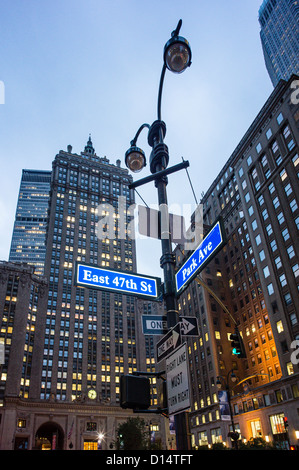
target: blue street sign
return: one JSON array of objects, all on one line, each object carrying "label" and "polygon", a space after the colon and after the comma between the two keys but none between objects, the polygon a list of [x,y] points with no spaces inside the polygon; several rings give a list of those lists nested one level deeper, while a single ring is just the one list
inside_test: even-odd
[{"label": "blue street sign", "polygon": [[158,278],[145,276],[121,271],[117,271],[77,262],[76,266],[75,281],[75,285],[79,286],[112,291],[124,293],[152,299],[157,299],[160,294],[160,288],[161,280]]},{"label": "blue street sign", "polygon": [[225,242],[225,234],[223,224],[221,220],[218,221],[211,229],[204,239],[178,271],[175,275],[177,293],[187,285],[203,268],[210,260],[212,256],[216,254],[218,250],[222,247]]},{"label": "blue street sign", "polygon": [[156,315],[142,315],[142,320],[143,334],[146,335],[163,335],[167,333],[168,332],[167,323],[167,318],[166,316]]}]

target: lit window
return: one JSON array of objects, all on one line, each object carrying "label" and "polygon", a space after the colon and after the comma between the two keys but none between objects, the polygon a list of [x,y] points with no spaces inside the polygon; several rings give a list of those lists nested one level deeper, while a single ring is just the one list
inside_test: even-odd
[{"label": "lit window", "polygon": [[299,164],[299,157],[297,153],[292,159],[293,163],[295,167]]},{"label": "lit window", "polygon": [[280,333],[284,331],[283,325],[281,320],[279,320],[276,324],[277,329],[278,333]]},{"label": "lit window", "polygon": [[285,169],[283,169],[280,173],[280,177],[283,182],[287,176],[287,173]]}]

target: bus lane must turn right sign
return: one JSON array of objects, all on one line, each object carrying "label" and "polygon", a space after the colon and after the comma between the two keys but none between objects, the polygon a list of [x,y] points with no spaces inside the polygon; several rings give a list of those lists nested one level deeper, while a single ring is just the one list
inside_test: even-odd
[{"label": "bus lane must turn right sign", "polygon": [[188,367],[188,359],[186,342],[184,344],[175,350],[171,355],[166,358],[167,391],[169,415],[175,414],[187,409],[190,408],[189,374]]}]

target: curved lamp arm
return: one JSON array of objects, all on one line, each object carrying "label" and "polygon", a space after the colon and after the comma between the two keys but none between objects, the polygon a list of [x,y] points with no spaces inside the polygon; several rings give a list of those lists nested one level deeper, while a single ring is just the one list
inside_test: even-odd
[{"label": "curved lamp arm", "polygon": [[157,115],[158,120],[161,121],[161,106],[162,92],[164,80],[166,69],[167,68],[164,62],[163,66],[160,79],[159,89],[158,96]]},{"label": "curved lamp arm", "polygon": [[134,138],[130,143],[131,146],[135,146],[140,133],[141,133],[141,132],[146,126],[149,130],[150,129],[150,125],[146,123],[145,123],[141,125],[136,134]]}]

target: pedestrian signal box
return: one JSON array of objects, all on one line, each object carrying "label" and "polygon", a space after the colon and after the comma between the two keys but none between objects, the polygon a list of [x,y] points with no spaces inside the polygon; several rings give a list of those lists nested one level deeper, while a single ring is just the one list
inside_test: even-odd
[{"label": "pedestrian signal box", "polygon": [[150,401],[150,382],[149,378],[145,377],[130,375],[124,375],[120,377],[120,404],[122,408],[127,408],[139,410],[144,410],[149,408],[151,404]]}]

